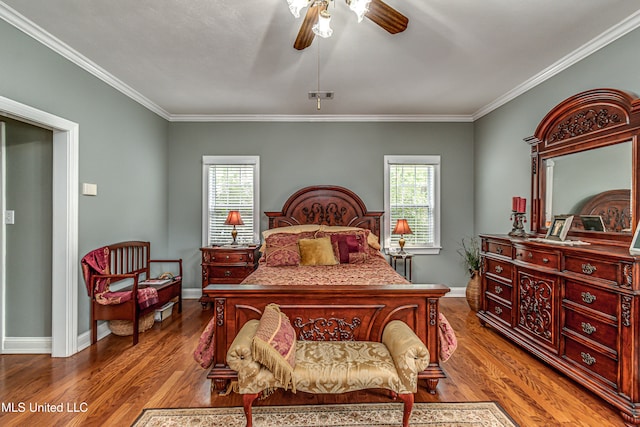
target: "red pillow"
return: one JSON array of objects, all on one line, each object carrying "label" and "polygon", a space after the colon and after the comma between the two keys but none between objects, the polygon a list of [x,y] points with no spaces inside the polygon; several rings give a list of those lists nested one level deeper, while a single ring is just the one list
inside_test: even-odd
[{"label": "red pillow", "polygon": [[344,233],[337,233],[335,234],[331,234],[331,239],[332,243],[337,250],[336,256],[340,261],[340,263],[350,263],[350,254],[355,253],[361,253],[365,252],[366,244],[364,233],[352,233],[348,234]]}]

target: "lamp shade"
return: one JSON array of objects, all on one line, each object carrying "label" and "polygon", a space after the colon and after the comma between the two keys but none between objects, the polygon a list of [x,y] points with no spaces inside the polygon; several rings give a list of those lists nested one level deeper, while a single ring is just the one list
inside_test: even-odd
[{"label": "lamp shade", "polygon": [[398,234],[402,235],[409,234],[413,234],[411,228],[410,228],[406,219],[398,219],[392,234]]},{"label": "lamp shade", "polygon": [[244,223],[241,217],[240,212],[236,210],[232,210],[231,212],[230,210],[224,224],[227,225],[244,225]]},{"label": "lamp shade", "polygon": [[350,9],[356,14],[358,18],[358,22],[361,22],[369,9],[369,4],[372,0],[350,0],[349,5]]}]

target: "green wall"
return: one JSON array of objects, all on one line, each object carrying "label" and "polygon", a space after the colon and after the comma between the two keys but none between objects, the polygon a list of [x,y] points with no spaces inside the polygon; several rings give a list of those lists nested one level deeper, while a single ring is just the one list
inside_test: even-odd
[{"label": "green wall", "polygon": [[[473,125],[469,123],[275,123],[174,123],[170,125],[170,194],[169,251],[180,255],[185,261],[185,287],[201,287],[200,255],[202,214],[202,155],[260,155],[260,211],[279,211],[288,197],[300,188],[311,185],[339,185],[349,188],[359,195],[370,210],[383,210],[383,158],[385,154],[441,155],[442,165],[442,250],[439,256],[429,255],[414,257],[413,282],[424,283],[444,283],[451,286],[465,286],[468,279],[457,251],[461,238],[473,235]],[[266,216],[262,217],[261,230],[266,228]]]},{"label": "green wall", "polygon": [[[0,95],[79,124],[79,181],[98,184],[98,197],[79,196],[79,256],[103,245],[127,239],[151,240],[153,255],[166,256],[168,227],[167,198],[168,175],[167,140],[168,122],[131,99],[0,19]],[[6,324],[7,336],[41,336],[44,330],[50,329],[51,311],[41,312],[33,307],[30,301],[17,300],[6,301],[16,311],[32,313],[17,332],[10,318]],[[78,293],[78,333],[89,331],[89,303],[79,270],[80,279]],[[21,268],[40,269],[39,263],[24,257],[18,261]],[[42,294],[51,293],[51,281],[40,283]]]},{"label": "green wall", "polygon": [[640,43],[640,29],[637,29],[605,47],[480,119],[474,122],[475,141],[475,229],[477,233],[506,233],[512,228],[509,216],[512,196],[526,197],[530,209],[530,149],[521,139],[531,136],[548,111],[565,99],[577,93],[594,88],[615,88],[640,94],[640,55],[638,55]]}]

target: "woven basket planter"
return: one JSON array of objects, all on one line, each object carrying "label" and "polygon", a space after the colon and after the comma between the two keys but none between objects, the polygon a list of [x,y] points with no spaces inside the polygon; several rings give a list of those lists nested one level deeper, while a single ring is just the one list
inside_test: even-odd
[{"label": "woven basket planter", "polygon": [[[128,336],[133,335],[133,322],[126,320],[110,320],[109,323],[109,327],[113,334],[120,336]],[[149,329],[153,326],[154,322],[154,312],[150,312],[139,319],[139,334]]]}]

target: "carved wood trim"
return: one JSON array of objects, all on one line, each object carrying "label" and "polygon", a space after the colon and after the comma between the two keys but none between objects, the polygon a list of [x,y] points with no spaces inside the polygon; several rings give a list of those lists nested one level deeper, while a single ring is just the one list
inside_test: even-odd
[{"label": "carved wood trim", "polygon": [[305,224],[315,224],[335,226],[346,226],[359,227],[371,230],[376,236],[380,236],[380,225],[383,212],[375,211],[368,211],[362,199],[353,192],[343,187],[335,186],[309,186],[301,189],[289,197],[280,212],[264,212],[269,220],[269,229],[287,226]]},{"label": "carved wood trim", "polygon": [[304,319],[300,317],[293,318],[292,324],[298,332],[298,340],[323,341],[351,341],[355,340],[354,332],[362,325],[362,320],[357,317],[353,317],[350,321],[343,318],[338,318],[334,317],[328,318],[314,318]]}]

